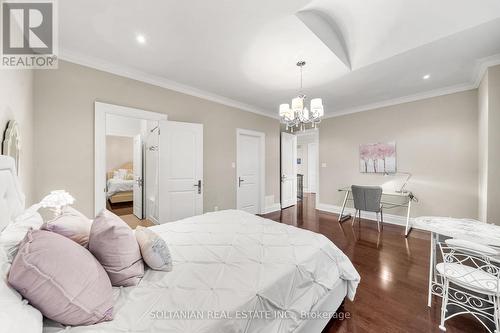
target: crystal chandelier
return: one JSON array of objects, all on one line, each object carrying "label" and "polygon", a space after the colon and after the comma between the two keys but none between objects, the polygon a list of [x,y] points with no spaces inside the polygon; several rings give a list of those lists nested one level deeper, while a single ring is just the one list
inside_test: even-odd
[{"label": "crystal chandelier", "polygon": [[292,100],[292,104],[291,109],[289,104],[281,104],[279,108],[279,113],[282,124],[286,124],[286,130],[291,129],[292,133],[295,128],[301,130],[305,130],[308,124],[311,124],[311,128],[316,128],[324,114],[323,104],[321,98],[315,98],[310,101],[310,110],[304,105],[307,97],[302,91],[302,82],[303,84],[302,70],[306,63],[305,61],[300,61],[296,64],[300,69],[300,92],[298,96]]}]

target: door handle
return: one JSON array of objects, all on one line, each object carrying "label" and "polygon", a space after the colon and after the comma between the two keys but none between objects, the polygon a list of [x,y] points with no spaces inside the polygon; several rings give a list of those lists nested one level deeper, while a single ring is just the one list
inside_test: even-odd
[{"label": "door handle", "polygon": [[139,176],[136,180],[136,182],[139,187],[143,187],[143,179],[140,177]]},{"label": "door handle", "polygon": [[201,180],[198,180],[197,184],[193,185],[193,186],[198,188],[198,194],[201,194],[202,184]]},{"label": "door handle", "polygon": [[238,186],[241,187],[241,183],[245,181],[240,177],[238,177]]}]

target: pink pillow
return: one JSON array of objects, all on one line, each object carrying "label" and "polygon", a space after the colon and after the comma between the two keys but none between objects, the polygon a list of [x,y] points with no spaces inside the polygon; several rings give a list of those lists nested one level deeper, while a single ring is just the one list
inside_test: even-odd
[{"label": "pink pillow", "polygon": [[46,317],[66,325],[90,325],[112,319],[113,303],[113,295],[110,281],[103,268],[88,250],[74,242],[58,234],[41,230],[29,231],[22,243],[10,269],[8,281],[14,288]]},{"label": "pink pillow", "polygon": [[41,229],[51,231],[57,233],[70,239],[87,248],[92,221],[76,210],[68,206],[64,208],[64,209],[61,215],[48,222],[44,223]]},{"label": "pink pillow", "polygon": [[91,228],[89,242],[89,249],[100,262],[108,274],[113,286],[133,286],[137,285],[144,274],[144,266],[139,247],[132,229],[120,218],[107,210],[103,210],[96,218],[93,223]]}]

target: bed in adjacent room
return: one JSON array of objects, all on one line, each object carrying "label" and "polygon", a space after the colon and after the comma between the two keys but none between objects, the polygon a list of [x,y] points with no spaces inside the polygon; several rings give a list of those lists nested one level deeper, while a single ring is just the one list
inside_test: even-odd
[{"label": "bed in adjacent room", "polygon": [[[150,227],[167,242],[173,261],[173,271],[166,272],[147,269],[144,276],[137,286],[114,288],[114,320],[93,325],[71,327],[71,332],[84,333],[111,332],[228,332],[290,332],[319,333],[329,321],[325,313],[333,316],[345,298],[354,299],[360,277],[347,256],[323,235],[276,222],[237,210],[226,210]],[[11,185],[0,189],[8,194],[0,198],[0,214],[10,216],[12,202],[21,202],[11,199],[19,195],[19,187]],[[46,319],[42,330],[47,333],[63,332],[66,327]],[[3,172],[4,177],[15,174]]]},{"label": "bed in adjacent room", "polygon": [[111,170],[107,173],[107,197],[111,204],[133,202],[133,188],[134,182],[132,163],[127,163],[119,168]]}]

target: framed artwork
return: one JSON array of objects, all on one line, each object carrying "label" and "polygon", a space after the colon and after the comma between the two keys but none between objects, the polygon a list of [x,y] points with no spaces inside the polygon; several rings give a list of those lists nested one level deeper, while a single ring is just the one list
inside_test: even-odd
[{"label": "framed artwork", "polygon": [[388,143],[360,144],[359,148],[359,167],[361,173],[396,173],[396,142],[390,142]]}]

